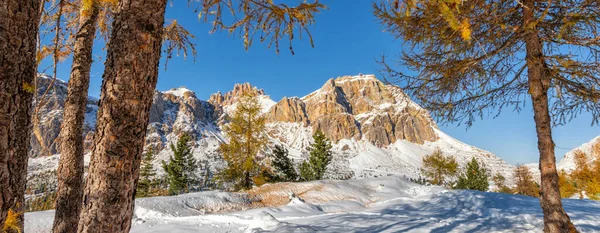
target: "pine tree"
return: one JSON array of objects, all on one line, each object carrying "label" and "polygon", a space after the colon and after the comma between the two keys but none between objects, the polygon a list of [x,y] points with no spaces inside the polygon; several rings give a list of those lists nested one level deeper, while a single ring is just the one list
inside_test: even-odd
[{"label": "pine tree", "polygon": [[458,164],[454,158],[450,156],[445,156],[442,151],[437,147],[432,154],[428,155],[423,158],[423,166],[421,169],[421,171],[426,178],[428,178],[430,183],[436,185],[443,185],[450,186],[448,179],[455,176],[457,172],[458,168]]},{"label": "pine tree", "polygon": [[332,146],[330,142],[320,130],[317,130],[313,135],[314,142],[310,145],[309,149],[310,153],[308,160],[303,161],[299,168],[300,172],[300,176],[302,180],[306,181],[317,180],[321,180],[324,176],[326,169],[332,158],[332,154],[331,150]]},{"label": "pine tree", "polygon": [[223,130],[229,141],[221,144],[219,150],[222,154],[224,159],[227,163],[227,167],[219,175],[220,181],[234,184],[232,185],[235,190],[251,188],[256,177],[261,179],[263,169],[259,156],[263,151],[268,141],[266,137],[265,128],[265,118],[262,112],[262,107],[254,93],[244,93],[238,100],[237,106],[229,120],[229,123],[223,126]]},{"label": "pine tree", "polygon": [[522,165],[518,165],[514,170],[513,176],[515,180],[516,187],[515,188],[515,193],[517,194],[535,197],[539,197],[540,189],[539,185],[533,180],[532,174],[528,167]]},{"label": "pine tree", "polygon": [[488,177],[488,173],[487,169],[483,166],[481,166],[475,158],[471,158],[473,159],[467,164],[467,166],[464,171],[458,179],[456,184],[454,188],[457,189],[463,189],[483,191],[487,191],[489,187]]},{"label": "pine tree", "polygon": [[272,164],[273,170],[274,168],[276,174],[275,181],[281,181],[286,182],[295,181],[299,178],[294,166],[292,159],[290,159],[288,150],[284,147],[280,145],[276,145],[272,152],[270,156],[273,158]]},{"label": "pine tree", "polygon": [[174,195],[189,192],[194,182],[194,173],[197,169],[197,165],[190,148],[188,144],[191,140],[190,135],[184,134],[179,137],[176,145],[170,144],[170,147],[173,152],[173,156],[171,156],[168,163],[162,162],[162,167],[167,174],[167,178],[169,185],[169,194]]},{"label": "pine tree", "polygon": [[153,151],[151,147],[145,154],[142,159],[140,173],[137,186],[136,197],[146,197],[151,195],[152,189],[155,185],[155,178],[156,172],[152,163],[155,157],[155,156]]}]

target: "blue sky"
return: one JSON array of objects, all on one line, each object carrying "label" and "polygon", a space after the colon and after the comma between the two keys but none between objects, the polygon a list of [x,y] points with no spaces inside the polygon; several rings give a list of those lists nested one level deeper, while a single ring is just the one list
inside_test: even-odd
[{"label": "blue sky", "polygon": [[[167,20],[176,20],[196,36],[194,40],[198,53],[197,59],[176,57],[170,60],[166,71],[162,60],[157,89],[163,91],[174,87],[185,86],[195,92],[200,99],[208,99],[211,93],[229,91],[235,83],[249,82],[262,89],[276,101],[285,96],[303,96],[321,87],[327,79],[345,75],[354,75],[359,73],[379,75],[380,66],[375,62],[382,54],[393,55],[400,51],[400,42],[384,32],[372,14],[371,1],[344,1],[322,0],[330,9],[316,16],[317,23],[310,28],[315,42],[315,48],[311,48],[307,38],[293,41],[295,54],[289,53],[287,41],[282,41],[279,55],[256,39],[249,50],[244,50],[243,41],[238,37],[229,35],[225,32],[209,33],[211,25],[199,21],[197,15],[182,1],[174,1],[167,9]],[[512,164],[538,162],[537,142],[531,108],[527,108],[519,113],[506,111],[496,119],[488,118],[478,121],[468,130],[465,126],[449,125],[439,125],[443,131],[464,142],[492,152]],[[584,113],[566,125],[555,128],[553,133],[557,147],[556,151],[557,159],[561,159],[565,152],[600,135],[600,127],[591,125],[591,115]],[[90,86],[90,95],[99,97],[104,58],[103,43],[98,41],[95,50],[95,62],[92,69],[92,78]],[[68,59],[59,66],[58,77],[67,80],[71,61]],[[40,71],[49,65],[49,61],[43,61]]]}]

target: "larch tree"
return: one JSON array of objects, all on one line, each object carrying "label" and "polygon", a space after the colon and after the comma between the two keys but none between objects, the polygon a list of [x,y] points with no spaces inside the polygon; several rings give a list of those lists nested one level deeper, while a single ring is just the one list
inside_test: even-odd
[{"label": "larch tree", "polygon": [[584,198],[586,196],[592,199],[598,199],[598,195],[600,195],[600,178],[598,169],[597,165],[598,161],[590,162],[593,161],[591,154],[587,154],[580,150],[575,150],[574,155],[575,169],[568,176],[575,185],[580,198]]},{"label": "larch tree", "polygon": [[30,141],[31,108],[34,91],[34,81],[36,74],[36,50],[42,1],[38,0],[5,0],[0,3],[0,48],[0,95],[0,226],[4,226],[9,209],[22,204],[16,202],[20,201],[19,194],[25,191],[28,156]]},{"label": "larch tree", "polygon": [[229,122],[222,127],[228,141],[220,144],[219,150],[228,166],[218,175],[223,182],[232,183],[236,190],[251,188],[254,183],[254,178],[262,174],[260,154],[264,152],[268,140],[266,136],[265,127],[266,118],[262,113],[262,107],[256,95],[251,93],[244,93],[238,100],[235,109],[229,118]]},{"label": "larch tree", "polygon": [[499,174],[497,174],[492,177],[492,181],[493,181],[496,188],[496,189],[492,191],[502,193],[507,193],[511,194],[513,193],[512,189],[507,186],[506,183],[506,179],[503,175]]},{"label": "larch tree", "polygon": [[513,175],[515,186],[514,190],[516,194],[525,195],[527,196],[538,197],[540,196],[540,190],[537,183],[533,180],[533,176],[529,168],[523,165],[519,165],[513,170]]},{"label": "larch tree", "polygon": [[423,165],[421,169],[421,173],[426,177],[431,184],[438,185],[442,185],[449,186],[449,178],[455,177],[458,171],[458,164],[454,158],[450,156],[445,156],[442,151],[438,148],[436,148],[433,153],[425,156],[422,161]]},{"label": "larch tree", "polygon": [[83,145],[83,124],[88,97],[88,92],[90,77],[90,71],[93,60],[92,55],[92,50],[96,32],[96,25],[100,9],[99,0],[84,0],[79,15],[79,25],[75,37],[73,52],[73,61],[68,85],[67,96],[64,105],[63,120],[60,135],[61,142],[60,151],[61,155],[57,172],[58,185],[57,190],[56,208],[53,229],[54,233],[76,232],[82,203],[83,191],[84,156]]},{"label": "larch tree", "polygon": [[[84,191],[83,204],[77,232],[129,232],[140,163],[153,92],[156,86],[161,46],[165,34],[163,29],[166,0],[135,1],[121,0],[118,4],[112,20],[112,32],[109,40],[97,119],[97,125],[89,171]],[[243,31],[245,46],[249,47],[252,36],[257,32],[262,34],[261,40],[275,41],[275,47],[278,48],[279,38],[288,38],[291,43],[298,31],[308,33],[308,26],[314,23],[314,14],[326,7],[318,2],[310,3],[301,3],[292,7],[282,4],[276,4],[271,1],[261,2],[252,0],[226,1],[201,0],[197,10],[206,13],[201,17],[214,23],[214,30],[225,29],[230,32]],[[222,11],[233,13],[232,24],[223,24]]]},{"label": "larch tree", "polygon": [[[504,109],[511,108],[518,111],[530,100],[532,104],[540,154],[539,165],[541,176],[541,191],[540,202],[544,215],[544,232],[563,232],[576,231],[562,205],[560,197],[554,150],[555,145],[552,138],[552,125],[565,123],[583,111],[591,112],[593,123],[597,123],[600,112],[600,63],[600,2],[592,0],[541,1],[531,0],[515,1],[511,0],[491,1],[478,0],[470,1],[419,1],[401,0],[388,1],[382,0],[374,5],[374,15],[379,19],[385,30],[404,42],[403,50],[395,64],[382,59],[385,74],[390,80],[394,78],[403,89],[429,110],[441,121],[465,123],[470,126],[475,119],[490,115],[495,116]],[[409,68],[403,71],[394,66],[399,65]]]},{"label": "larch tree", "polygon": [[[87,100],[90,77],[90,70],[93,60],[93,47],[97,30],[106,39],[111,29],[108,23],[112,21],[113,12],[117,5],[117,1],[111,0],[74,0],[67,3],[71,6],[60,12],[54,12],[53,16],[60,25],[61,21],[67,26],[63,30],[68,32],[73,30],[75,34],[62,32],[71,36],[63,38],[63,42],[54,44],[54,49],[45,49],[46,53],[41,54],[37,59],[42,59],[46,56],[51,55],[53,51],[63,57],[72,54],[73,61],[69,80],[67,97],[65,101],[60,140],[60,160],[57,172],[58,183],[56,205],[56,213],[52,232],[76,232],[83,194],[83,124]],[[169,59],[173,53],[182,51],[183,55],[188,56],[188,50],[195,57],[195,49],[189,38],[194,36],[174,21],[163,29],[164,49]],[[56,26],[52,24],[52,20],[46,20],[46,27]],[[73,48],[60,52],[62,47]]]},{"label": "larch tree", "polygon": [[559,174],[559,183],[560,193],[562,198],[569,198],[571,197],[578,192],[576,187],[575,187],[574,183],[568,173],[564,170],[560,170],[558,176]]},{"label": "larch tree", "polygon": [[149,112],[158,76],[159,62],[161,51],[166,0],[133,1],[124,0],[119,2],[114,18],[110,40],[108,47],[97,119],[97,126],[89,169],[83,196],[83,203],[78,226],[78,232],[130,232],[136,186],[146,130],[149,118]]}]

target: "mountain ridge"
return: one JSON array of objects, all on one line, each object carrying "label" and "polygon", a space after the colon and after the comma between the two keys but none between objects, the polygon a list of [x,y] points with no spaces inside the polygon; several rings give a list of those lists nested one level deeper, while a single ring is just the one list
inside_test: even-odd
[{"label": "mountain ridge", "polygon": [[[278,102],[273,101],[264,91],[247,83],[234,85],[232,90],[224,93],[216,92],[207,100],[199,100],[194,92],[184,87],[175,88],[161,92],[155,91],[145,143],[146,150],[151,147],[158,153],[155,163],[157,166],[172,154],[168,145],[176,141],[179,135],[186,133],[193,137],[193,152],[197,160],[210,163],[212,168],[217,170],[223,167],[224,163],[217,152],[218,145],[226,140],[219,128],[227,122],[227,114],[234,108],[237,98],[245,93],[251,93],[257,96],[264,106],[264,113],[267,118],[267,132],[272,144],[283,144],[289,149],[291,155],[297,162],[307,156],[306,148],[312,141],[312,131],[322,130],[333,142],[334,159],[328,174],[329,178],[372,177],[394,175],[402,175],[412,178],[418,178],[423,157],[437,148],[456,158],[460,164],[464,164],[473,157],[478,158],[489,167],[493,174],[500,173],[510,180],[513,166],[489,152],[463,143],[447,135],[440,130],[427,111],[414,102],[398,87],[381,82],[373,75],[356,75],[328,79],[321,88],[302,97],[284,97]],[[42,123],[49,122],[53,124],[34,126],[41,135],[41,142],[32,143],[32,157],[42,157],[32,162],[31,169],[53,169],[53,165],[40,163],[44,161],[58,161],[43,157],[57,153],[58,148],[55,142],[51,148],[41,145],[47,142],[56,141],[62,119],[61,100],[66,91],[66,83],[58,82],[60,86],[55,94],[56,98],[52,98],[42,108],[46,118]],[[98,101],[90,97],[86,111],[85,138],[85,149],[89,151],[93,137],[95,113]]]}]

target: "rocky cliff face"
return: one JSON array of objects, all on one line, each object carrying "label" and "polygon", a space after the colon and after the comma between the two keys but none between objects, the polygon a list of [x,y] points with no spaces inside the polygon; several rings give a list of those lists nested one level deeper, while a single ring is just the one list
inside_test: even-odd
[{"label": "rocky cliff face", "polygon": [[[208,161],[215,170],[224,165],[217,152],[218,145],[225,140],[219,127],[227,123],[227,113],[234,109],[238,97],[247,94],[255,95],[263,106],[263,112],[268,119],[267,130],[272,144],[282,144],[288,148],[293,158],[299,160],[308,155],[306,149],[312,141],[312,133],[316,130],[322,130],[334,143],[334,158],[329,177],[337,178],[390,175],[394,174],[417,178],[423,155],[431,153],[436,147],[455,157],[462,164],[474,157],[480,158],[494,173],[500,173],[509,178],[512,166],[490,153],[457,141],[439,130],[427,111],[412,101],[396,86],[384,84],[372,75],[358,75],[330,79],[319,89],[305,97],[286,97],[277,102],[270,99],[263,90],[248,84],[236,84],[230,92],[213,94],[208,101],[199,100],[193,92],[183,87],[155,93],[151,111],[145,146],[158,152],[156,165],[173,154],[168,145],[185,132],[194,138],[193,151],[198,161]],[[32,157],[41,157],[32,161],[29,169],[53,169],[43,161],[59,161],[46,156],[58,153],[60,126],[62,119],[62,107],[67,90],[65,82],[57,81],[48,92],[49,96],[40,111],[40,121],[34,128],[31,151]],[[86,149],[91,149],[98,101],[90,97],[86,114],[85,126]],[[38,98],[49,84],[49,77],[42,77],[38,86]]]},{"label": "rocky cliff face", "polygon": [[432,130],[438,128],[429,116],[428,112],[412,102],[400,89],[394,86],[384,84],[372,75],[362,75],[358,76],[347,76],[328,80],[322,88],[300,99],[294,98],[284,98],[269,111],[269,122],[297,122],[310,126],[315,130],[321,130],[334,142],[344,139],[366,140],[378,146],[387,146],[398,140],[405,140],[415,143],[422,144],[426,141],[436,141],[438,136]]}]

